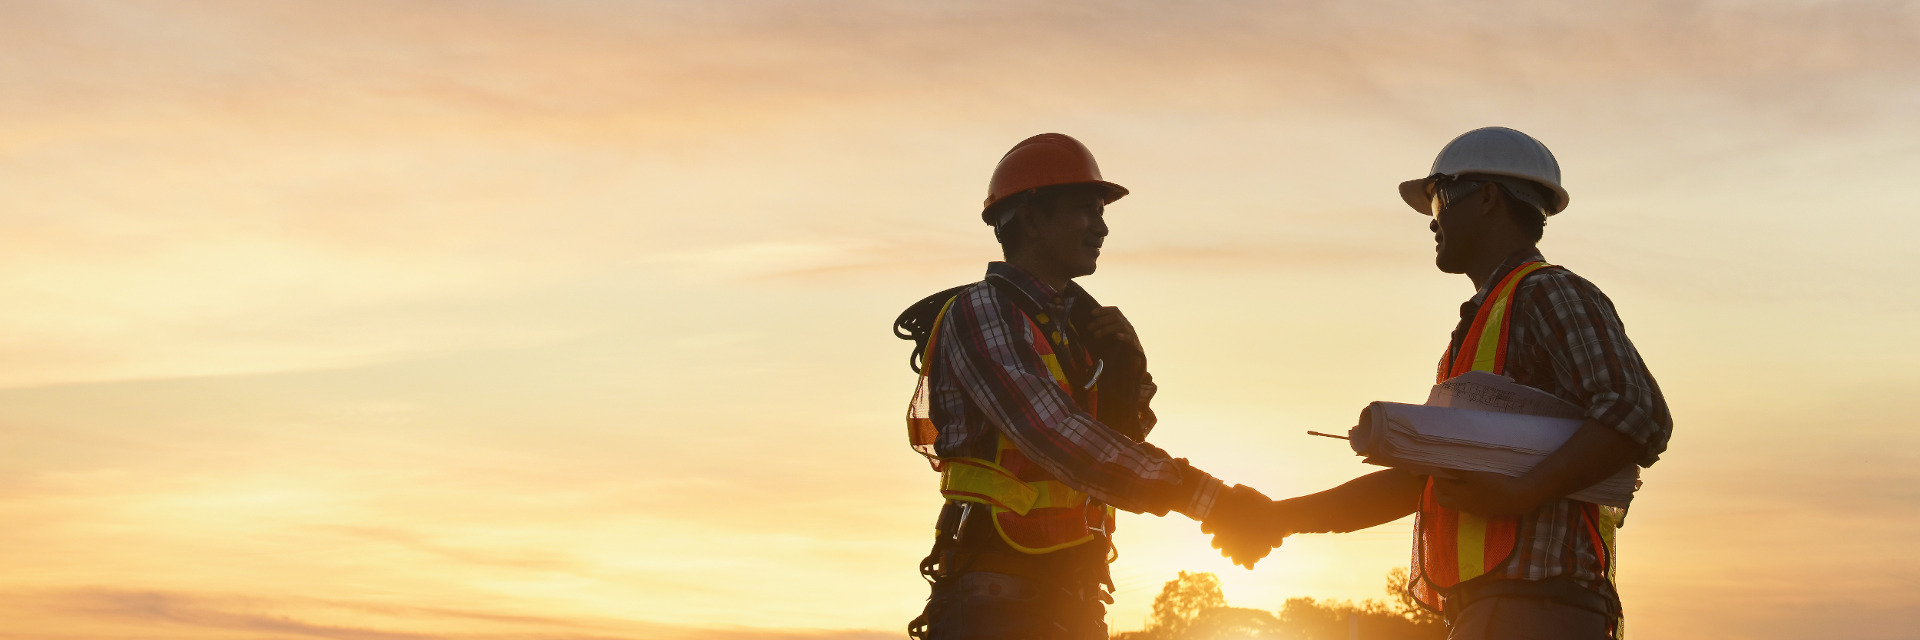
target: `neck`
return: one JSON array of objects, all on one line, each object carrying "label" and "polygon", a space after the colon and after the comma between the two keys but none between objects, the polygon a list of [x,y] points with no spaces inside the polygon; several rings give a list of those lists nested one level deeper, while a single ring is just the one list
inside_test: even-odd
[{"label": "neck", "polygon": [[1056,291],[1063,291],[1072,278],[1065,271],[1046,261],[1039,260],[1029,255],[1022,254],[1007,258],[1006,262],[1027,272],[1051,287]]},{"label": "neck", "polygon": [[1510,257],[1522,252],[1537,252],[1537,247],[1531,242],[1513,242],[1509,243],[1500,243],[1500,247],[1478,254],[1464,272],[1472,281],[1476,290],[1483,289],[1488,286],[1497,268]]}]

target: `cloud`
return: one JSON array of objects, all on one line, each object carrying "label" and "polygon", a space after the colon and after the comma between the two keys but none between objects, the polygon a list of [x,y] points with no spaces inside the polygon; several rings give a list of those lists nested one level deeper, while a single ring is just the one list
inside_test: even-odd
[{"label": "cloud", "polygon": [[[773,1],[698,8],[665,3],[582,2],[563,6],[499,3],[458,9],[398,3],[231,3],[161,10],[117,3],[10,4],[13,75],[26,77],[24,97],[49,89],[82,97],[98,90],[152,96],[253,97],[295,114],[387,104],[388,115],[429,114],[435,104],[562,125],[557,118],[593,125],[722,122],[733,127],[825,115],[832,108],[877,104],[904,97],[920,107],[943,102],[968,110],[1027,111],[1063,99],[1080,109],[1123,95],[1139,110],[1162,106],[1242,108],[1255,96],[1266,109],[1300,102],[1349,107],[1386,94],[1400,101],[1448,98],[1448,84],[1522,92],[1563,91],[1598,82],[1612,89],[1682,83],[1720,89],[1780,88],[1787,82],[1907,73],[1920,63],[1920,47],[1909,38],[1920,16],[1908,2],[1762,3],[1707,0],[1611,3],[1605,7],[1546,7],[1524,2],[1488,2],[1465,8],[1394,0],[1378,2],[1221,3],[1192,8],[1152,3],[975,3],[962,7],[865,2],[819,6]],[[153,51],[159,56],[71,55],[79,42],[106,52]],[[66,56],[59,75],[25,62]],[[1807,91],[1791,91],[1774,99],[1805,100]]]},{"label": "cloud", "polygon": [[[1745,215],[1735,233],[1722,233],[1737,209],[1807,202],[1866,210],[1911,170],[1911,113],[1920,97],[1903,78],[1920,71],[1911,3],[1741,3],[1698,0],[1561,8],[1499,2],[1465,9],[1410,2],[1219,3],[1196,8],[1152,3],[798,4],[773,1],[719,6],[610,2],[445,6],[402,3],[221,3],[169,7],[113,2],[25,2],[0,7],[0,73],[10,89],[0,104],[0,293],[20,310],[0,330],[8,384],[349,366],[434,352],[542,343],[594,330],[593,301],[626,294],[609,282],[669,284],[688,271],[834,287],[891,270],[973,272],[995,249],[969,217],[992,161],[1012,140],[1041,128],[1070,130],[1095,143],[1110,173],[1137,188],[1124,207],[1142,213],[1133,250],[1178,264],[1365,257],[1371,250],[1327,231],[1333,219],[1275,218],[1272,202],[1307,211],[1374,211],[1395,206],[1384,186],[1418,169],[1447,135],[1492,121],[1539,129],[1565,158],[1578,205],[1652,216],[1635,196],[1690,213],[1667,228],[1831,263],[1897,251],[1809,252],[1802,233]],[[1688,271],[1700,290],[1765,295],[1782,260],[1748,260],[1753,286],[1721,287],[1704,268]],[[1898,282],[1912,266],[1885,258],[1868,272]],[[1753,175],[1823,175],[1752,190]],[[1597,241],[1648,253],[1611,235]]]},{"label": "cloud", "polygon": [[661,640],[795,640],[894,637],[877,631],[685,627],[606,619],[581,620],[536,616],[505,615],[486,611],[385,605],[377,603],[298,598],[278,599],[230,595],[98,588],[8,593],[8,605],[0,605],[17,626],[29,626],[43,633],[82,629],[92,633],[134,633],[144,637],[173,638],[323,638],[339,640],[423,640],[428,638],[562,640],[656,639]]}]

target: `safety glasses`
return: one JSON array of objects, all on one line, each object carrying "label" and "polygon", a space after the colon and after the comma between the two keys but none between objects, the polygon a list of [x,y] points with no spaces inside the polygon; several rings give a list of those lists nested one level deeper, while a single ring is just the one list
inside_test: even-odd
[{"label": "safety glasses", "polygon": [[1437,217],[1441,211],[1471,196],[1487,183],[1479,181],[1442,177],[1434,181],[1429,188],[1429,192],[1431,200],[1430,207],[1433,216]]}]

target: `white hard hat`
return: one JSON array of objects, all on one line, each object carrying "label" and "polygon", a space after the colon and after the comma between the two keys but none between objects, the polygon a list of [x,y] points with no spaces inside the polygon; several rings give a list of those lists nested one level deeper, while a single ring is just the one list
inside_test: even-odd
[{"label": "white hard hat", "polygon": [[1429,187],[1434,180],[1441,177],[1459,177],[1470,174],[1500,178],[1515,178],[1538,184],[1550,192],[1553,201],[1541,203],[1545,215],[1551,216],[1565,209],[1570,198],[1561,184],[1561,172],[1556,159],[1546,146],[1524,133],[1504,127],[1485,127],[1462,134],[1447,144],[1437,156],[1427,177],[1401,183],[1400,190],[1403,199],[1415,210],[1428,215],[1432,214]]}]

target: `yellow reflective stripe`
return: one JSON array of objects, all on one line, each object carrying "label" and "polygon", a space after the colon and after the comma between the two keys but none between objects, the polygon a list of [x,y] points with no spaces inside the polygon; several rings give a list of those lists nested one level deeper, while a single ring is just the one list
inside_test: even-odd
[{"label": "yellow reflective stripe", "polygon": [[997,465],[975,458],[945,458],[941,474],[941,492],[950,499],[991,504],[1004,508],[1023,516],[1034,508],[1041,495],[1041,490],[1023,481]]},{"label": "yellow reflective stripe", "polygon": [[1504,316],[1506,299],[1504,296],[1490,311],[1480,337],[1472,366],[1473,370],[1491,372],[1496,368],[1498,347],[1504,340],[1501,329],[1500,319]]},{"label": "yellow reflective stripe", "polygon": [[1498,348],[1505,342],[1503,317],[1511,306],[1510,299],[1520,281],[1536,270],[1545,267],[1544,263],[1535,262],[1521,268],[1518,274],[1512,277],[1492,296],[1488,303],[1493,305],[1489,311],[1476,348],[1473,366],[1473,370],[1492,372],[1496,367]]},{"label": "yellow reflective stripe", "polygon": [[1464,582],[1485,574],[1484,562],[1486,529],[1486,521],[1483,517],[1462,511],[1458,513],[1458,527],[1456,540],[1458,581]]},{"label": "yellow reflective stripe", "polygon": [[[1022,515],[1032,509],[1062,506],[1076,506],[1082,504],[1086,498],[1086,494],[1056,480],[1041,480],[1032,482],[1020,482],[1033,492],[1034,496],[1031,500],[1023,499],[1018,500],[1029,505],[1025,510],[1016,511]],[[998,439],[999,452],[995,462],[1003,461],[1006,451],[1018,451],[1014,443],[1003,434]],[[1001,470],[1011,477],[1012,473],[995,463],[994,468]],[[966,459],[970,461],[984,462],[977,459]]]},{"label": "yellow reflective stripe", "polygon": [[1087,495],[1061,482],[1049,480],[1034,482],[1027,484],[1037,490],[1038,496],[1033,502],[1031,508],[1040,508],[1074,506],[1080,506],[1084,505]]},{"label": "yellow reflective stripe", "polygon": [[1614,580],[1617,576],[1617,551],[1616,540],[1618,523],[1624,516],[1626,510],[1604,505],[1598,505],[1597,511],[1600,516],[1599,528],[1603,544],[1607,554],[1608,580]]}]

